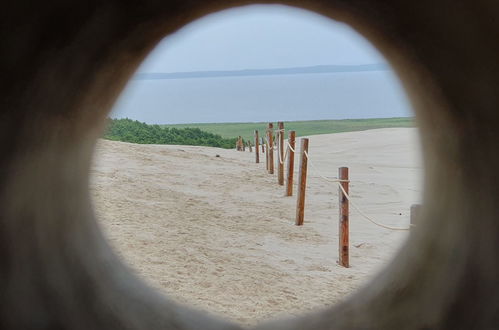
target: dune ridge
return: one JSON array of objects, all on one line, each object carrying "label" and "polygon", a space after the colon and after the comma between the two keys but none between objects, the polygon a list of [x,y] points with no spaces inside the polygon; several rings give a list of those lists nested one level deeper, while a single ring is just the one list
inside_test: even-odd
[{"label": "dune ridge", "polygon": [[[90,184],[93,202],[101,225],[111,244],[126,263],[148,282],[181,303],[187,303],[246,324],[278,315],[296,315],[309,310],[334,304],[363,284],[389,261],[409,233],[383,229],[365,221],[353,209],[351,215],[351,268],[345,269],[336,265],[338,245],[338,190],[336,185],[322,181],[311,168],[308,179],[304,227],[294,226],[296,196],[284,198],[284,187],[278,186],[276,175],[267,175],[264,163],[254,164],[254,153],[205,147],[158,145],[141,145],[101,140],[97,147]],[[311,136],[309,154],[317,169],[324,175],[336,176],[338,166],[350,167],[351,196],[364,211],[385,224],[400,227],[408,227],[410,205],[420,201],[422,174],[417,128],[390,128],[365,131]]]}]

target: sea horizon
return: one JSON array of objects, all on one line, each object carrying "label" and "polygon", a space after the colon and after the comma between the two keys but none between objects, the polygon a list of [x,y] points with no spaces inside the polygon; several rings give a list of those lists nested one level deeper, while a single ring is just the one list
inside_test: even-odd
[{"label": "sea horizon", "polygon": [[382,70],[369,71],[304,73],[265,75],[233,76],[135,80],[131,79],[109,115],[113,118],[129,118],[152,124],[165,124],[251,122],[328,120],[406,117],[412,116],[412,111],[404,91],[393,72]]}]

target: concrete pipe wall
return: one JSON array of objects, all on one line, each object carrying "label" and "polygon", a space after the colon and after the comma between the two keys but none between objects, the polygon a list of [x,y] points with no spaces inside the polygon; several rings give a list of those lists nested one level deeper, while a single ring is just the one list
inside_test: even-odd
[{"label": "concrete pipe wall", "polygon": [[492,329],[499,325],[499,133],[499,2],[492,0],[459,1],[441,0],[400,1],[396,0],[352,0],[218,1],[214,0],[66,1],[53,0],[40,2],[4,1],[0,16],[0,153],[0,329],[239,329],[239,326],[178,305],[149,287],[129,272],[111,251],[96,224],[88,189],[89,166],[96,140],[102,132],[106,116],[120,91],[144,58],[162,38],[203,15],[230,7],[256,3],[279,3],[308,9],[350,25],[370,40],[392,64],[409,94],[421,130],[426,175],[423,207],[419,226],[392,263],[370,283],[337,306],[295,319],[273,321],[256,327],[261,329]]}]

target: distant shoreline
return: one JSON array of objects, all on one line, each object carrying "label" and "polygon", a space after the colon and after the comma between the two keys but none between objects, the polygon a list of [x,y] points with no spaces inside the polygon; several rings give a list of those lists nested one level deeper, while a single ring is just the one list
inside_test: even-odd
[{"label": "distant shoreline", "polygon": [[259,76],[291,75],[306,74],[346,73],[378,71],[389,71],[390,67],[386,64],[365,64],[363,65],[322,65],[302,67],[279,68],[269,69],[254,69],[218,71],[204,71],[184,72],[162,73],[157,72],[149,73],[138,73],[133,76],[131,80],[156,80],[179,79],[210,78],[238,77]]}]

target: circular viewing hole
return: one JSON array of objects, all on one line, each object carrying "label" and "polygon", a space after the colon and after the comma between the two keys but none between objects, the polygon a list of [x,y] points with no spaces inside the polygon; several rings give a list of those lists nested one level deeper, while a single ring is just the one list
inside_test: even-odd
[{"label": "circular viewing hole", "polygon": [[[418,135],[410,108],[398,81],[387,63],[375,49],[349,27],[305,10],[281,6],[249,6],[216,13],[198,20],[161,42],[130,81],[114,108],[106,138],[99,141],[92,172],[91,188],[95,208],[105,233],[123,260],[151,284],[175,299],[248,325],[278,315],[293,315],[335,304],[365,283],[394,256],[409,234],[409,229],[411,205],[420,203],[422,174]],[[263,137],[269,121],[277,128],[277,121],[284,121],[285,133],[294,129],[297,135],[292,198],[285,196],[285,187],[278,184],[278,153],[274,157],[275,174],[269,174],[265,166],[269,149],[259,151],[260,164],[255,163],[254,129]],[[341,166],[350,168],[349,269],[339,265],[339,187],[335,179]],[[303,227],[295,225],[300,162],[300,140],[309,135],[309,157]],[[235,151],[237,136],[252,143],[252,151]],[[183,131],[187,126],[223,136],[214,136],[195,130]],[[284,163],[284,179],[287,180],[287,157]]]}]

